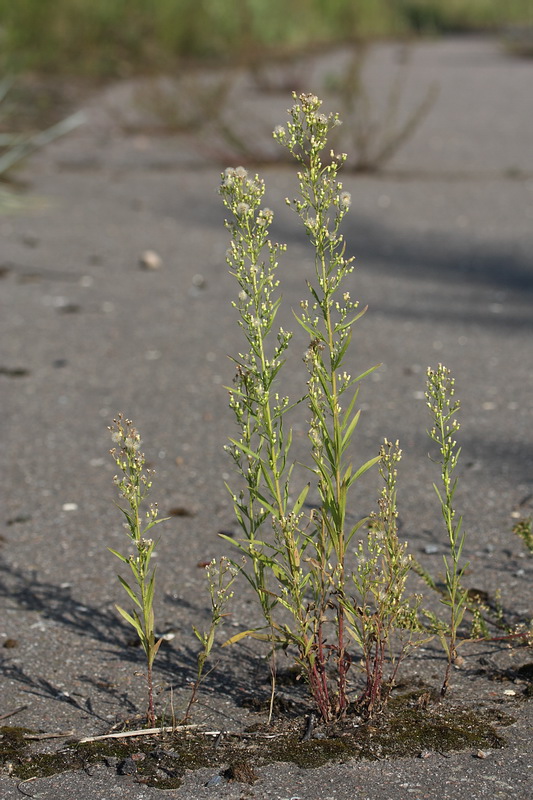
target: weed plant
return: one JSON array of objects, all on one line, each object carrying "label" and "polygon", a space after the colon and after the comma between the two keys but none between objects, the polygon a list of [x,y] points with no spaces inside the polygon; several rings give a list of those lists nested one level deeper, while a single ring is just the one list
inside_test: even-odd
[{"label": "weed plant", "polygon": [[529,517],[521,520],[514,525],[512,530],[516,535],[520,537],[527,550],[531,553],[533,553],[533,517]]},{"label": "weed plant", "polygon": [[[345,240],[339,229],[352,201],[337,175],[347,156],[329,151],[324,159],[329,134],[340,122],[337,114],[323,115],[319,98],[305,93],[296,98],[287,127],[277,126],[273,135],[298,162],[299,196],[289,203],[300,217],[315,253],[315,281],[308,283],[309,297],[302,300],[296,320],[310,338],[304,359],[308,375],[304,396],[293,401],[277,392],[277,381],[292,334],[273,325],[280,305],[277,256],[286,249],[268,238],[273,212],[261,206],[265,187],[259,176],[249,177],[244,167],[225,170],[221,187],[223,201],[233,218],[226,224],[232,235],[227,261],[239,287],[236,307],[248,349],[234,358],[237,373],[229,393],[239,432],[228,448],[237,472],[246,488],[231,493],[242,537],[224,536],[250,560],[243,572],[257,595],[265,626],[238,633],[230,643],[249,635],[270,642],[274,692],[276,647],[295,647],[297,661],[322,719],[327,723],[344,715],[349,707],[348,674],[352,661],[347,642],[353,639],[362,650],[368,683],[358,703],[372,713],[381,705],[385,666],[392,632],[403,628],[410,643],[417,628],[416,605],[404,595],[409,562],[396,534],[396,463],[401,454],[387,442],[379,455],[355,468],[349,456],[360,414],[356,409],[358,385],[376,366],[353,378],[344,368],[355,324],[365,312],[346,290],[346,279],[353,271],[353,259],[345,257]],[[365,517],[353,525],[346,522],[352,487],[363,474],[380,461],[386,485],[379,512],[366,539],[355,546],[356,568],[348,566],[355,536],[370,521]],[[294,490],[291,455],[292,433],[284,424],[289,411],[300,402],[308,406],[310,462],[305,466],[312,480]],[[312,482],[320,501],[307,517],[302,509]],[[289,622],[278,619],[278,609],[288,612]]]},{"label": "weed plant", "polygon": [[184,722],[190,718],[193,706],[197,699],[197,695],[202,682],[206,676],[205,667],[211,653],[215,640],[216,631],[226,615],[225,609],[233,596],[232,586],[239,572],[239,568],[234,565],[225,557],[221,557],[218,563],[215,558],[207,565],[206,572],[211,604],[211,622],[207,631],[201,631],[193,625],[193,631],[201,646],[197,659],[197,672],[184,718]]},{"label": "weed plant", "polygon": [[132,613],[117,605],[118,612],[135,630],[146,657],[147,671],[146,675],[148,698],[147,721],[149,727],[155,726],[155,715],[153,691],[153,662],[163,639],[156,639],[154,610],[155,570],[150,565],[156,542],[147,536],[153,527],[164,520],[158,518],[157,504],[150,504],[144,514],[142,507],[152,485],[151,470],[144,471],[145,458],[140,449],[142,439],[130,420],[118,414],[112,429],[112,440],[118,445],[110,451],[123,477],[115,476],[114,480],[121,497],[128,503],[126,508],[119,506],[126,520],[125,526],[133,552],[124,555],[109,547],[109,551],[130,568],[134,580],[133,586],[120,575],[116,577],[136,607]]},{"label": "weed plant", "polygon": [[456,416],[460,406],[459,400],[454,399],[454,380],[449,370],[440,363],[436,370],[428,369],[426,399],[434,424],[427,434],[439,447],[442,489],[434,483],[434,488],[440,503],[442,515],[448,536],[449,554],[444,556],[446,594],[441,601],[450,608],[450,618],[448,630],[440,635],[441,640],[447,656],[447,665],[440,695],[445,696],[449,683],[451,666],[457,660],[458,630],[468,606],[468,594],[462,585],[462,578],[468,565],[460,563],[466,535],[462,530],[462,517],[456,517],[454,497],[459,479],[454,476],[461,450],[454,438],[460,427]]},{"label": "weed plant", "polygon": [[[386,440],[380,450],[379,471],[384,483],[378,503],[378,512],[372,512],[366,541],[360,540],[355,551],[356,565],[351,575],[355,592],[349,598],[345,592],[342,600],[349,623],[348,631],[363,655],[362,662],[367,684],[357,704],[369,715],[383,707],[392,689],[401,663],[413,648],[430,638],[417,620],[421,596],[406,596],[406,583],[412,564],[412,558],[407,552],[407,543],[398,540],[397,479],[397,467],[402,455],[398,441],[394,444]],[[384,676],[384,666],[390,663],[390,675]]]},{"label": "weed plant", "polygon": [[409,50],[404,46],[401,61],[391,81],[381,113],[376,112],[374,100],[367,87],[364,76],[364,69],[371,51],[368,43],[362,42],[357,44],[344,69],[327,82],[339,101],[340,110],[345,126],[336,131],[338,135],[332,140],[335,145],[347,139],[351,156],[349,165],[353,170],[363,172],[375,172],[382,168],[414,134],[435,105],[439,90],[437,82],[430,84],[424,94],[402,120],[399,114],[408,77]]},{"label": "weed plant", "polygon": [[[27,135],[0,132],[0,182],[5,180],[11,170],[30,154],[58,138],[70,132],[85,122],[85,115],[80,111],[41,132]],[[0,189],[0,210],[7,208],[16,208],[17,204],[13,195],[5,190]],[[0,105],[5,101],[13,84],[13,79],[6,77],[0,81]],[[0,125],[4,122],[0,113]]]}]

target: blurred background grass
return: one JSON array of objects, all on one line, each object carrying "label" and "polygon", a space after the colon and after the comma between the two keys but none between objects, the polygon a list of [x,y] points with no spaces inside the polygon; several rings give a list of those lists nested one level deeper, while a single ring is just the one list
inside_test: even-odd
[{"label": "blurred background grass", "polygon": [[497,31],[506,26],[533,23],[533,0],[0,0],[0,69],[2,74],[28,72],[104,79],[172,70],[182,63],[248,63],[261,57],[278,56],[313,47],[380,37],[393,38],[466,32]]}]

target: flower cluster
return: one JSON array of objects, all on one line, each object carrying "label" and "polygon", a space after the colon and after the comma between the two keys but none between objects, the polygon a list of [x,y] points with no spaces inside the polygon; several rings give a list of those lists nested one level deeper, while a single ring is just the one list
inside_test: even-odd
[{"label": "flower cluster", "polygon": [[152,471],[148,469],[144,472],[145,458],[140,449],[142,443],[141,438],[132,421],[119,414],[114,421],[114,427],[109,427],[112,441],[119,446],[109,450],[116,464],[123,474],[121,478],[115,474],[113,481],[118,488],[122,497],[129,502],[141,502],[152,487]]},{"label": "flower cluster", "polygon": [[459,451],[456,452],[457,443],[454,437],[461,427],[455,415],[460,409],[460,402],[454,399],[455,391],[455,381],[451,374],[450,370],[440,363],[435,371],[428,367],[427,376],[426,402],[434,421],[434,425],[428,432],[431,438],[439,445],[443,464],[449,464],[452,471],[458,463]]}]

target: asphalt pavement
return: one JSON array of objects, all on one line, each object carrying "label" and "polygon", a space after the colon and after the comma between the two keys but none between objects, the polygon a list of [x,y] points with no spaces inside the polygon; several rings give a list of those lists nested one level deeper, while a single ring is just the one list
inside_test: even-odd
[{"label": "asphalt pavement", "polygon": [[[135,85],[123,83],[83,100],[87,124],[31,158],[17,175],[26,184],[19,211],[0,214],[0,431],[2,474],[0,489],[1,716],[17,711],[1,723],[76,737],[105,733],[118,721],[143,713],[142,660],[113,604],[126,601],[115,576],[117,564],[106,548],[127,548],[116,501],[108,426],[119,411],[134,419],[148,459],[156,470],[152,495],[167,516],[157,548],[159,632],[169,635],[156,668],[159,711],[183,708],[194,671],[195,646],[191,628],[208,620],[202,564],[226,551],[218,532],[236,530],[224,481],[231,480],[231,464],[223,448],[233,424],[224,387],[232,380],[231,356],[242,347],[231,301],[237,291],[224,263],[228,240],[218,188],[223,163],[213,157],[225,152],[239,164],[233,145],[216,133],[173,133],[158,127],[135,95]],[[498,588],[505,613],[530,620],[533,609],[531,558],[510,528],[533,511],[533,62],[510,57],[496,40],[461,38],[417,44],[411,51],[399,113],[407,115],[432,84],[439,89],[434,105],[412,137],[376,175],[347,172],[342,179],[353,200],[345,231],[349,250],[358,260],[349,291],[370,309],[356,328],[349,366],[354,370],[382,364],[361,390],[362,417],[354,461],[373,456],[383,438],[400,439],[404,454],[400,470],[399,498],[401,531],[415,554],[434,575],[442,571],[445,536],[431,484],[439,473],[428,457],[425,368],[443,361],[453,372],[461,405],[461,479],[456,498],[467,531],[468,585],[494,596]],[[206,786],[213,773],[206,769],[188,772],[181,788],[165,792],[171,799],[366,800],[530,798],[533,790],[532,704],[521,700],[522,686],[488,679],[533,660],[530,648],[509,649],[501,643],[466,651],[465,666],[454,674],[453,700],[475,705],[492,702],[516,721],[500,731],[508,744],[479,758],[472,750],[394,760],[354,761],[305,770],[285,762],[260,768],[253,787],[235,782]],[[22,783],[6,774],[0,776],[0,794],[7,800],[26,795],[47,800],[154,800],[163,794],[103,765]],[[279,320],[288,328],[313,264],[304,233],[283,199],[295,193],[294,169],[272,163],[257,167],[267,183],[267,203],[276,215],[272,235],[289,245],[280,273],[285,306]],[[239,704],[265,668],[261,652],[245,646],[227,655],[205,685],[196,722],[228,729],[251,724],[254,715]],[[249,76],[238,77],[225,111],[239,135],[263,160],[273,152],[269,131],[285,121],[291,93],[260,92]],[[402,52],[393,44],[379,46],[367,65],[368,88],[379,114]],[[318,56],[294,73],[294,80],[318,95],[345,53]],[[258,616],[244,587],[238,594],[227,628],[232,634]],[[432,649],[406,670],[439,683],[443,656]],[[294,397],[304,377],[301,356],[306,343],[297,336],[286,384]],[[375,504],[377,484],[371,476],[355,493],[353,514],[365,515]],[[161,266],[149,270],[139,262],[147,250],[158,254]],[[305,445],[304,424],[295,423],[297,452]]]}]

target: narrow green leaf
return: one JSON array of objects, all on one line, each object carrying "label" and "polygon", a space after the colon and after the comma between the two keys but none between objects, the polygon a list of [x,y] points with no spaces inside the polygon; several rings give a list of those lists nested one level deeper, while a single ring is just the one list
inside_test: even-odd
[{"label": "narrow green leaf", "polygon": [[253,457],[254,458],[259,459],[260,457],[259,453],[254,451],[242,443],[238,442],[230,437],[229,441],[236,447],[244,453]]},{"label": "narrow green leaf", "polygon": [[341,425],[341,428],[343,431],[351,418],[352,413],[353,409],[358,397],[359,389],[357,388],[354,393],[352,399],[349,404],[343,417]]},{"label": "narrow green leaf", "polygon": [[256,491],[255,496],[259,501],[274,517],[279,518],[279,510],[274,507],[264,496],[264,495]]},{"label": "narrow green leaf", "polygon": [[359,421],[361,412],[362,411],[358,410],[353,417],[350,423],[346,432],[342,438],[341,447],[341,453],[345,450],[349,443],[353,433]]},{"label": "narrow green leaf", "polygon": [[142,608],[142,606],[134,592],[125,580],[119,575],[117,575],[119,581],[125,590],[136,605],[140,608]]},{"label": "narrow green leaf", "polygon": [[147,589],[147,591],[145,599],[146,607],[152,609],[153,607],[153,603],[155,584],[155,568],[151,576]]},{"label": "narrow green leaf", "polygon": [[129,559],[113,549],[109,547],[107,549],[124,563],[129,563]]},{"label": "narrow green leaf", "polygon": [[152,665],[156,655],[163,641],[163,638],[160,638],[157,642],[156,641],[151,649],[151,653],[150,666]]},{"label": "narrow green leaf", "polygon": [[380,364],[375,365],[370,368],[364,372],[360,374],[351,380],[349,385],[351,385],[362,380],[374,372],[382,366],[380,362]]},{"label": "narrow green leaf", "polygon": [[353,537],[358,531],[361,527],[367,523],[369,518],[368,517],[364,517],[355,524],[351,529],[347,537],[346,544],[347,547]]},{"label": "narrow green leaf", "polygon": [[307,280],[306,282],[309,290],[316,302],[320,307],[321,304],[321,299],[312,284]]},{"label": "narrow green leaf", "polygon": [[341,364],[343,360],[345,354],[350,344],[352,336],[351,330],[346,337],[341,348],[336,355],[332,363],[332,369],[336,370]]},{"label": "narrow green leaf", "polygon": [[141,625],[138,619],[136,619],[127,612],[122,608],[116,604],[116,609],[127,622],[134,627],[138,634],[141,641],[143,641],[144,637],[144,633]]},{"label": "narrow green leaf", "polygon": [[365,306],[362,310],[349,320],[335,327],[336,332],[340,332],[344,329],[349,328],[365,314],[368,309],[368,306]]},{"label": "narrow green leaf", "polygon": [[321,332],[312,326],[303,321],[293,310],[293,314],[298,322],[301,326],[301,327],[305,329],[313,339],[317,338],[321,341],[325,341],[323,336]]},{"label": "narrow green leaf", "polygon": [[349,483],[349,487],[360,477],[368,470],[373,466],[380,461],[380,456],[377,456],[367,462],[361,466],[351,478]]},{"label": "narrow green leaf", "polygon": [[296,515],[299,513],[304,503],[310,488],[310,483],[307,483],[302,490],[295,503],[293,509],[293,514]]}]

